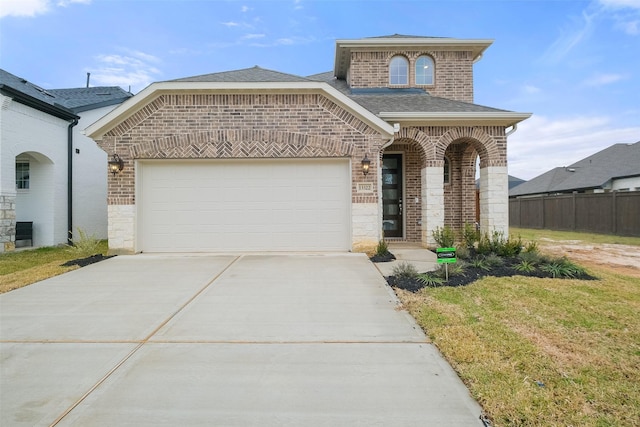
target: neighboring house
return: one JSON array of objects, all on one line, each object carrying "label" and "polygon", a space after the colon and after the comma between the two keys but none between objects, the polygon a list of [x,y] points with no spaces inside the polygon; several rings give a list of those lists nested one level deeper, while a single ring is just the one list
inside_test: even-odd
[{"label": "neighboring house", "polygon": [[615,144],[569,166],[563,167],[557,167],[510,190],[509,197],[525,197],[541,195],[549,195],[567,193],[594,193],[614,191],[640,191],[640,141],[632,144]]},{"label": "neighboring house", "polygon": [[106,194],[107,190],[107,156],[92,140],[81,134],[82,130],[132,95],[117,87],[96,87],[88,88],[47,90],[0,69],[0,252],[15,248],[16,223],[32,222],[33,246],[46,246],[65,243],[81,229],[100,238],[107,238]]},{"label": "neighboring house", "polygon": [[473,104],[473,65],[493,41],[392,35],[384,37],[337,41],[334,71],[305,77],[255,67],[154,83],[85,130],[110,156],[116,154],[125,161],[122,172],[109,177],[108,204],[110,250],[117,252],[153,252],[333,250],[340,251],[359,250],[376,244],[383,237],[434,246],[432,231],[447,224],[456,228],[475,220],[475,164],[480,156],[481,206],[480,229],[508,231],[507,135],[529,115]]}]

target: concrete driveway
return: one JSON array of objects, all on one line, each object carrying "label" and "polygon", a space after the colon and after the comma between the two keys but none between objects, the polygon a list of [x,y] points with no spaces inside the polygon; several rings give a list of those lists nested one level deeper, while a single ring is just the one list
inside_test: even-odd
[{"label": "concrete driveway", "polygon": [[361,254],[280,255],[141,255],[116,257],[0,296],[0,426],[143,426],[147,425],[268,426],[478,426],[481,411],[464,386],[405,311],[399,310],[394,296],[375,267]]}]

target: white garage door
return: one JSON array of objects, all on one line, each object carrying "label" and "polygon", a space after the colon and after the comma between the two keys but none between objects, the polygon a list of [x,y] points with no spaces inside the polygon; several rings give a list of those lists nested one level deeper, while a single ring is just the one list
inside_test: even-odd
[{"label": "white garage door", "polygon": [[144,252],[268,251],[311,251],[316,250],[345,251],[350,249],[350,195],[351,191],[349,161],[344,159],[294,160],[222,160],[150,161],[140,162],[138,189],[138,246]]}]

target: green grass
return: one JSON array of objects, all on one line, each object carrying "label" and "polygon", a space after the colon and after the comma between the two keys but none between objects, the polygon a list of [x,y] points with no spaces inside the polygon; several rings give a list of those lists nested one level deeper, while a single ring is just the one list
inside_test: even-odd
[{"label": "green grass", "polygon": [[507,278],[487,277],[468,286],[455,288],[425,288],[416,294],[397,290],[400,299],[459,374],[496,426],[640,426],[640,290],[640,279],[597,268],[589,272],[603,279],[598,281],[584,281],[561,279],[542,279],[518,276]]},{"label": "green grass", "polygon": [[510,236],[521,236],[523,240],[530,241],[538,241],[541,239],[550,239],[555,241],[568,240],[578,240],[585,243],[598,244],[606,243],[611,244],[620,244],[640,246],[640,237],[632,237],[580,232],[561,231],[515,228],[511,227],[509,231]]},{"label": "green grass", "polygon": [[[24,250],[5,253],[0,254],[0,293],[6,292],[74,269],[78,266],[66,267],[62,267],[61,264],[74,259],[81,257],[77,250],[72,249],[67,246],[58,246],[56,247],[46,247],[30,250]],[[106,240],[100,242],[95,253],[106,254],[108,249]]]}]

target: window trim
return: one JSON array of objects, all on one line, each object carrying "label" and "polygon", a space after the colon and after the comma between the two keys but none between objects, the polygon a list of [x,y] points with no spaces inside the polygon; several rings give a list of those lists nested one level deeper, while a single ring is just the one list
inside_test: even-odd
[{"label": "window trim", "polygon": [[[435,83],[435,63],[434,59],[430,56],[425,54],[426,55],[421,55],[416,59],[414,69],[415,67],[415,84],[422,86],[433,86]],[[429,65],[431,66],[431,74],[430,72],[431,81],[428,83],[419,83],[418,80],[420,74],[418,73],[419,67],[419,63],[422,59],[429,61]],[[422,68],[425,69],[423,64]]]},{"label": "window trim", "polygon": [[452,183],[451,182],[451,164],[450,159],[446,156],[444,156],[443,175],[443,184],[447,185]]},{"label": "window trim", "polygon": [[[389,62],[389,86],[405,86],[409,85],[409,81],[410,61],[403,55],[394,55]],[[398,67],[397,73],[394,74],[397,61],[402,61],[403,66],[406,71],[403,77],[400,72],[402,69]],[[404,77],[404,83],[394,83],[393,78],[398,78]]]},{"label": "window trim", "polygon": [[[25,159],[16,159],[15,164],[15,187],[17,191],[28,191],[30,188],[30,178],[31,170],[30,161]],[[26,177],[24,176],[24,169],[19,171],[18,165],[26,165]],[[21,171],[23,174],[20,178],[18,175]],[[19,183],[23,183],[20,186]]]}]

